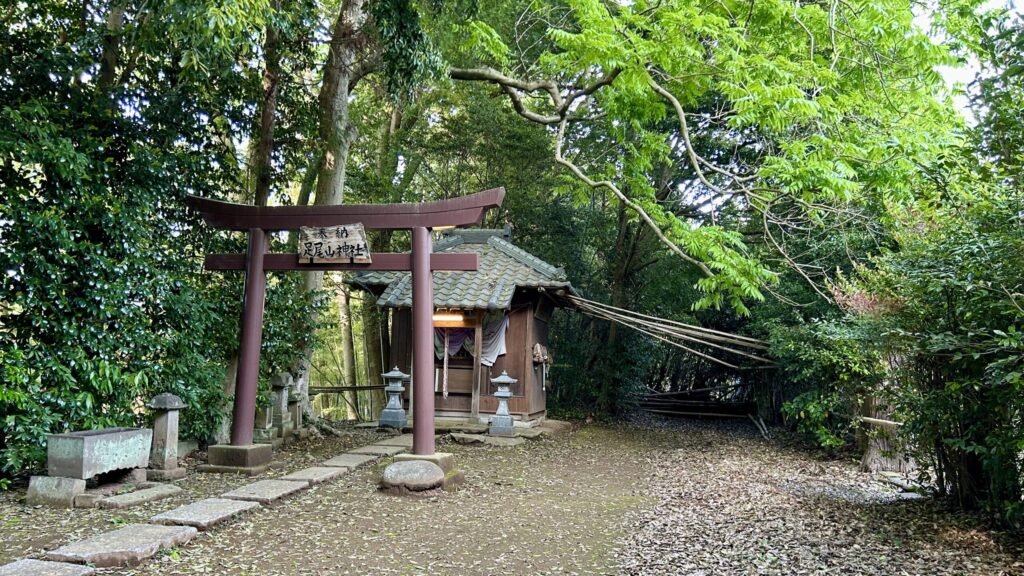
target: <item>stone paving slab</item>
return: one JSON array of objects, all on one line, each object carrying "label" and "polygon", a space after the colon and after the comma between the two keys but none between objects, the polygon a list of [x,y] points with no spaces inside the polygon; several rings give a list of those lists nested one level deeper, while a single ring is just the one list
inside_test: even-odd
[{"label": "stone paving slab", "polygon": [[346,453],[335,457],[321,463],[322,466],[331,467],[340,467],[354,469],[364,465],[377,459],[376,455],[356,454]]},{"label": "stone paving slab", "polygon": [[393,456],[396,454],[407,452],[407,448],[399,446],[373,445],[363,446],[349,451],[348,454],[360,454],[380,456]]},{"label": "stone paving slab", "polygon": [[123,494],[116,495],[105,498],[98,502],[98,506],[103,509],[119,509],[126,508],[170,497],[182,492],[183,491],[180,487],[170,484],[161,484],[156,486]]},{"label": "stone paving slab", "polygon": [[196,528],[185,526],[165,526],[146,524],[131,524],[117,530],[99,535],[47,552],[46,556],[49,560],[92,565],[96,567],[134,566],[153,556],[161,549],[171,548],[189,542],[197,533]]},{"label": "stone paving slab", "polygon": [[339,467],[309,467],[278,478],[284,480],[302,482],[306,482],[311,485],[331,480],[348,473],[350,469]]},{"label": "stone paving slab", "polygon": [[398,446],[410,449],[413,447],[413,442],[414,436],[411,434],[405,434],[386,439],[373,443],[378,446]]},{"label": "stone paving slab", "polygon": [[170,525],[192,526],[202,531],[210,528],[244,512],[261,507],[258,502],[218,498],[208,498],[153,516],[149,521],[157,524]]},{"label": "stone paving slab", "polygon": [[81,565],[28,559],[23,559],[0,567],[0,576],[86,576],[94,572],[93,568]]},{"label": "stone paving slab", "polygon": [[287,496],[308,488],[308,483],[282,480],[268,479],[245,485],[221,495],[222,498],[257,502],[264,504],[270,504]]}]

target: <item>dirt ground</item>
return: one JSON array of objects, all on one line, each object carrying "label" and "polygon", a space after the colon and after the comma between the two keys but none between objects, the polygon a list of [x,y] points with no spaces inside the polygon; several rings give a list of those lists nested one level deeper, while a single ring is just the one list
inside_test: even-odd
[{"label": "dirt ground", "polygon": [[182,493],[174,497],[135,507],[119,510],[79,509],[67,510],[24,505],[25,486],[18,486],[8,491],[0,491],[0,565],[25,557],[41,557],[43,551],[114,529],[122,524],[144,522],[154,515],[187,503],[218,495],[259,478],[278,476],[293,470],[309,466],[352,448],[368,444],[384,436],[374,431],[352,430],[347,435],[312,439],[285,447],[275,454],[278,467],[260,476],[250,478],[237,475],[195,473],[194,467],[202,462],[194,458],[187,458],[184,463],[190,470],[187,479],[174,483],[183,489]]},{"label": "dirt ground", "polygon": [[[444,445],[468,476],[463,491],[420,497],[397,497],[377,492],[374,482],[383,464],[361,470],[197,537],[188,546],[166,553],[135,569],[105,570],[100,574],[139,575],[235,574],[240,575],[415,574],[446,575],[535,574],[643,574],[718,575],[791,574],[1024,575],[1024,546],[1007,535],[983,528],[975,518],[950,513],[931,500],[904,501],[894,489],[857,472],[853,462],[823,461],[777,440],[763,441],[748,422],[645,421],[615,426],[586,426],[571,435],[529,442],[513,449]],[[171,499],[127,511],[53,511],[25,507],[9,494],[0,501],[0,559],[6,562],[113,527],[112,523],[141,520],[181,503]],[[279,456],[284,465],[263,477],[280,475],[374,439],[368,435],[345,440],[327,439],[298,444]],[[191,501],[249,481],[237,477],[196,474],[183,485]]]}]

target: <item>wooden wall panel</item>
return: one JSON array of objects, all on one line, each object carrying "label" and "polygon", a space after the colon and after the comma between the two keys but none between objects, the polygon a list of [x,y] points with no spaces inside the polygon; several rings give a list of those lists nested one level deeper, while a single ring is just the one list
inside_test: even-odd
[{"label": "wooden wall panel", "polygon": [[460,394],[449,394],[448,398],[444,398],[439,392],[435,397],[435,411],[459,411],[470,412],[471,396]]},{"label": "wooden wall panel", "polygon": [[396,366],[404,373],[411,374],[412,337],[411,310],[407,308],[393,310],[393,315],[389,365],[387,369]]}]

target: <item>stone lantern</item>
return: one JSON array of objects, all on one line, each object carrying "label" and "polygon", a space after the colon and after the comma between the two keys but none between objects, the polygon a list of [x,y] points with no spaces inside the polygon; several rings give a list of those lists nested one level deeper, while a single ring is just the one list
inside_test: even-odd
[{"label": "stone lantern", "polygon": [[388,396],[388,401],[380,416],[379,427],[383,427],[394,428],[400,430],[406,426],[407,420],[407,416],[402,404],[401,394],[405,389],[403,383],[409,376],[401,372],[397,366],[390,371],[381,375],[386,382],[385,391]]},{"label": "stone lantern", "polygon": [[179,411],[187,406],[178,396],[168,393],[161,393],[152,398],[147,405],[153,412],[155,416],[149,462],[148,479],[162,481],[179,479],[185,476],[186,470],[179,467],[177,448],[178,443]]},{"label": "stone lantern", "polygon": [[515,435],[513,419],[509,413],[508,404],[508,399],[513,395],[509,387],[518,381],[510,377],[505,370],[501,375],[496,378],[491,379],[491,383],[498,386],[498,391],[493,394],[499,401],[497,410],[494,416],[490,419],[489,434],[493,436],[500,436],[511,437]]}]

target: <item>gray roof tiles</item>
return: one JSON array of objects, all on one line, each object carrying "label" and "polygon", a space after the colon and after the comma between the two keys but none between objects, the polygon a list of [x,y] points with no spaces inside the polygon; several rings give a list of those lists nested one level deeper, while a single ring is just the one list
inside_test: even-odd
[{"label": "gray roof tiles", "polygon": [[[433,274],[434,306],[444,308],[500,310],[508,308],[517,287],[571,288],[563,270],[547,263],[500,237],[505,230],[474,229],[458,231],[434,243],[434,252],[467,253],[480,253],[480,266],[477,272],[438,271]],[[387,286],[376,303],[383,307],[411,307],[411,274],[407,272],[366,272],[357,274],[352,283],[364,286]]]}]

